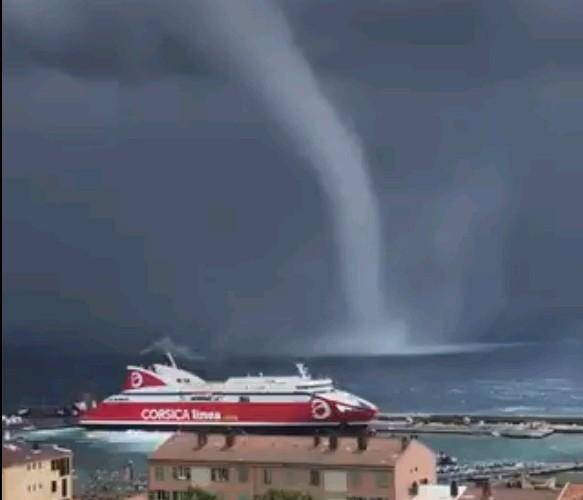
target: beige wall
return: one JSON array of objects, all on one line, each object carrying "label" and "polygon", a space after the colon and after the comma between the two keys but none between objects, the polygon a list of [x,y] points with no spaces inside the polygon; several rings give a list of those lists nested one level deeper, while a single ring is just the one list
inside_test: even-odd
[{"label": "beige wall", "polygon": [[[2,500],[60,500],[64,498],[70,499],[73,496],[71,490],[72,486],[71,475],[67,476],[59,477],[59,472],[51,470],[51,460],[43,460],[45,461],[31,462],[7,467],[3,467],[2,482]],[[62,497],[62,484],[61,482],[64,477],[67,482],[67,497]],[[57,492],[52,494],[52,481],[57,481]]]},{"label": "beige wall", "polygon": [[[304,492],[309,494],[316,500],[344,499],[348,497],[382,498],[388,500],[395,500],[394,475],[392,469],[354,468],[334,468],[320,467],[320,484],[316,486],[310,484],[310,466],[279,466],[267,467],[271,472],[271,485],[264,482],[264,466],[248,465],[248,480],[242,483],[238,481],[237,465],[216,465],[229,468],[229,482],[210,482],[210,468],[208,464],[188,464],[195,473],[191,474],[191,480],[173,480],[172,470],[173,466],[188,465],[183,463],[157,463],[151,460],[149,475],[149,491],[186,491],[189,486],[197,486],[207,491],[217,494],[225,500],[252,500],[255,495],[261,495],[272,489],[284,489]],[[156,476],[156,467],[163,467],[164,479],[159,481]],[[204,480],[195,481],[195,476]],[[208,472],[201,472],[205,467]]]},{"label": "beige wall", "polygon": [[434,453],[428,448],[417,440],[412,440],[405,451],[397,461],[395,468],[395,474],[396,478],[395,485],[395,494],[396,500],[405,500],[410,498],[409,489],[414,482],[420,483],[425,479],[430,483],[436,483],[437,476],[436,471],[436,461]]}]

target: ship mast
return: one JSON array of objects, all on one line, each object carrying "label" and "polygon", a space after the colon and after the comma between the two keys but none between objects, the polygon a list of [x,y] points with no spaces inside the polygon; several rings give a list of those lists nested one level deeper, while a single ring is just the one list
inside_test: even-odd
[{"label": "ship mast", "polygon": [[170,366],[174,368],[177,368],[177,365],[171,353],[170,352],[166,352],[165,355],[167,359]]}]

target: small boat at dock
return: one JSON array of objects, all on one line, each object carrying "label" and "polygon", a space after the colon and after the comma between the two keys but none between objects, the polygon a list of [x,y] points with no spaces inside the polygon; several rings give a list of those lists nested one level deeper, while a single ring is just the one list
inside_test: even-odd
[{"label": "small boat at dock", "polygon": [[554,428],[545,422],[528,422],[530,423],[516,424],[512,424],[508,426],[497,429],[497,434],[503,437],[525,439],[533,438],[538,439],[546,437],[550,435],[554,432]]}]

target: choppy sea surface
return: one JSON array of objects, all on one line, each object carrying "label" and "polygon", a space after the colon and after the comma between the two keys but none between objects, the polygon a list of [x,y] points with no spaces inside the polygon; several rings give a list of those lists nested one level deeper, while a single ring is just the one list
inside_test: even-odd
[{"label": "choppy sea surface", "polygon": [[[526,414],[583,416],[583,343],[551,344],[517,345],[471,352],[441,353],[437,355],[312,357],[305,359],[313,374],[331,376],[339,386],[374,402],[387,412],[441,412],[467,414]],[[100,397],[119,391],[125,363],[147,363],[154,359],[133,359],[122,354],[100,355],[83,355],[73,350],[69,353],[44,351],[40,356],[36,351],[19,352],[17,356],[3,356],[3,411],[25,405],[71,401],[87,391]],[[56,442],[75,451],[76,471],[83,482],[96,467],[118,469],[132,459],[138,471],[144,470],[147,457],[169,434],[137,431],[102,432],[69,429],[65,430],[35,432],[28,435],[28,439]],[[583,436],[555,434],[543,439],[525,440],[480,436],[425,436],[421,438],[434,448],[456,456],[463,462],[498,460],[532,461],[570,461],[583,460]],[[276,357],[266,358],[216,358],[186,362],[188,368],[209,379],[249,373],[282,374],[294,372],[293,358]]]},{"label": "choppy sea surface", "polygon": [[[509,413],[583,415],[583,342],[566,344],[530,344],[495,347],[479,351],[444,353],[431,355],[327,356],[315,356],[304,359],[314,376],[331,376],[338,385],[375,403],[386,412]],[[3,411],[9,411],[21,406],[72,402],[87,392],[99,399],[120,390],[126,364],[145,364],[161,359],[159,355],[135,356],[109,351],[88,353],[72,348],[68,351],[56,350],[48,346],[42,349],[3,350]],[[295,373],[294,358],[276,357],[216,357],[184,362],[185,367],[208,379],[217,379],[248,374],[288,374]]]}]

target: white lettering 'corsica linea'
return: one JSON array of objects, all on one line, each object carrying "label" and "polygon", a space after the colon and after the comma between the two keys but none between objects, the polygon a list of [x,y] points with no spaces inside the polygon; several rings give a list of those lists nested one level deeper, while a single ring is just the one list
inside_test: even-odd
[{"label": "white lettering 'corsica linea'", "polygon": [[221,420],[221,415],[219,412],[211,411],[201,411],[194,409],[190,411],[188,409],[160,408],[144,408],[141,412],[141,417],[143,420],[154,421],[178,421],[201,420]]}]

